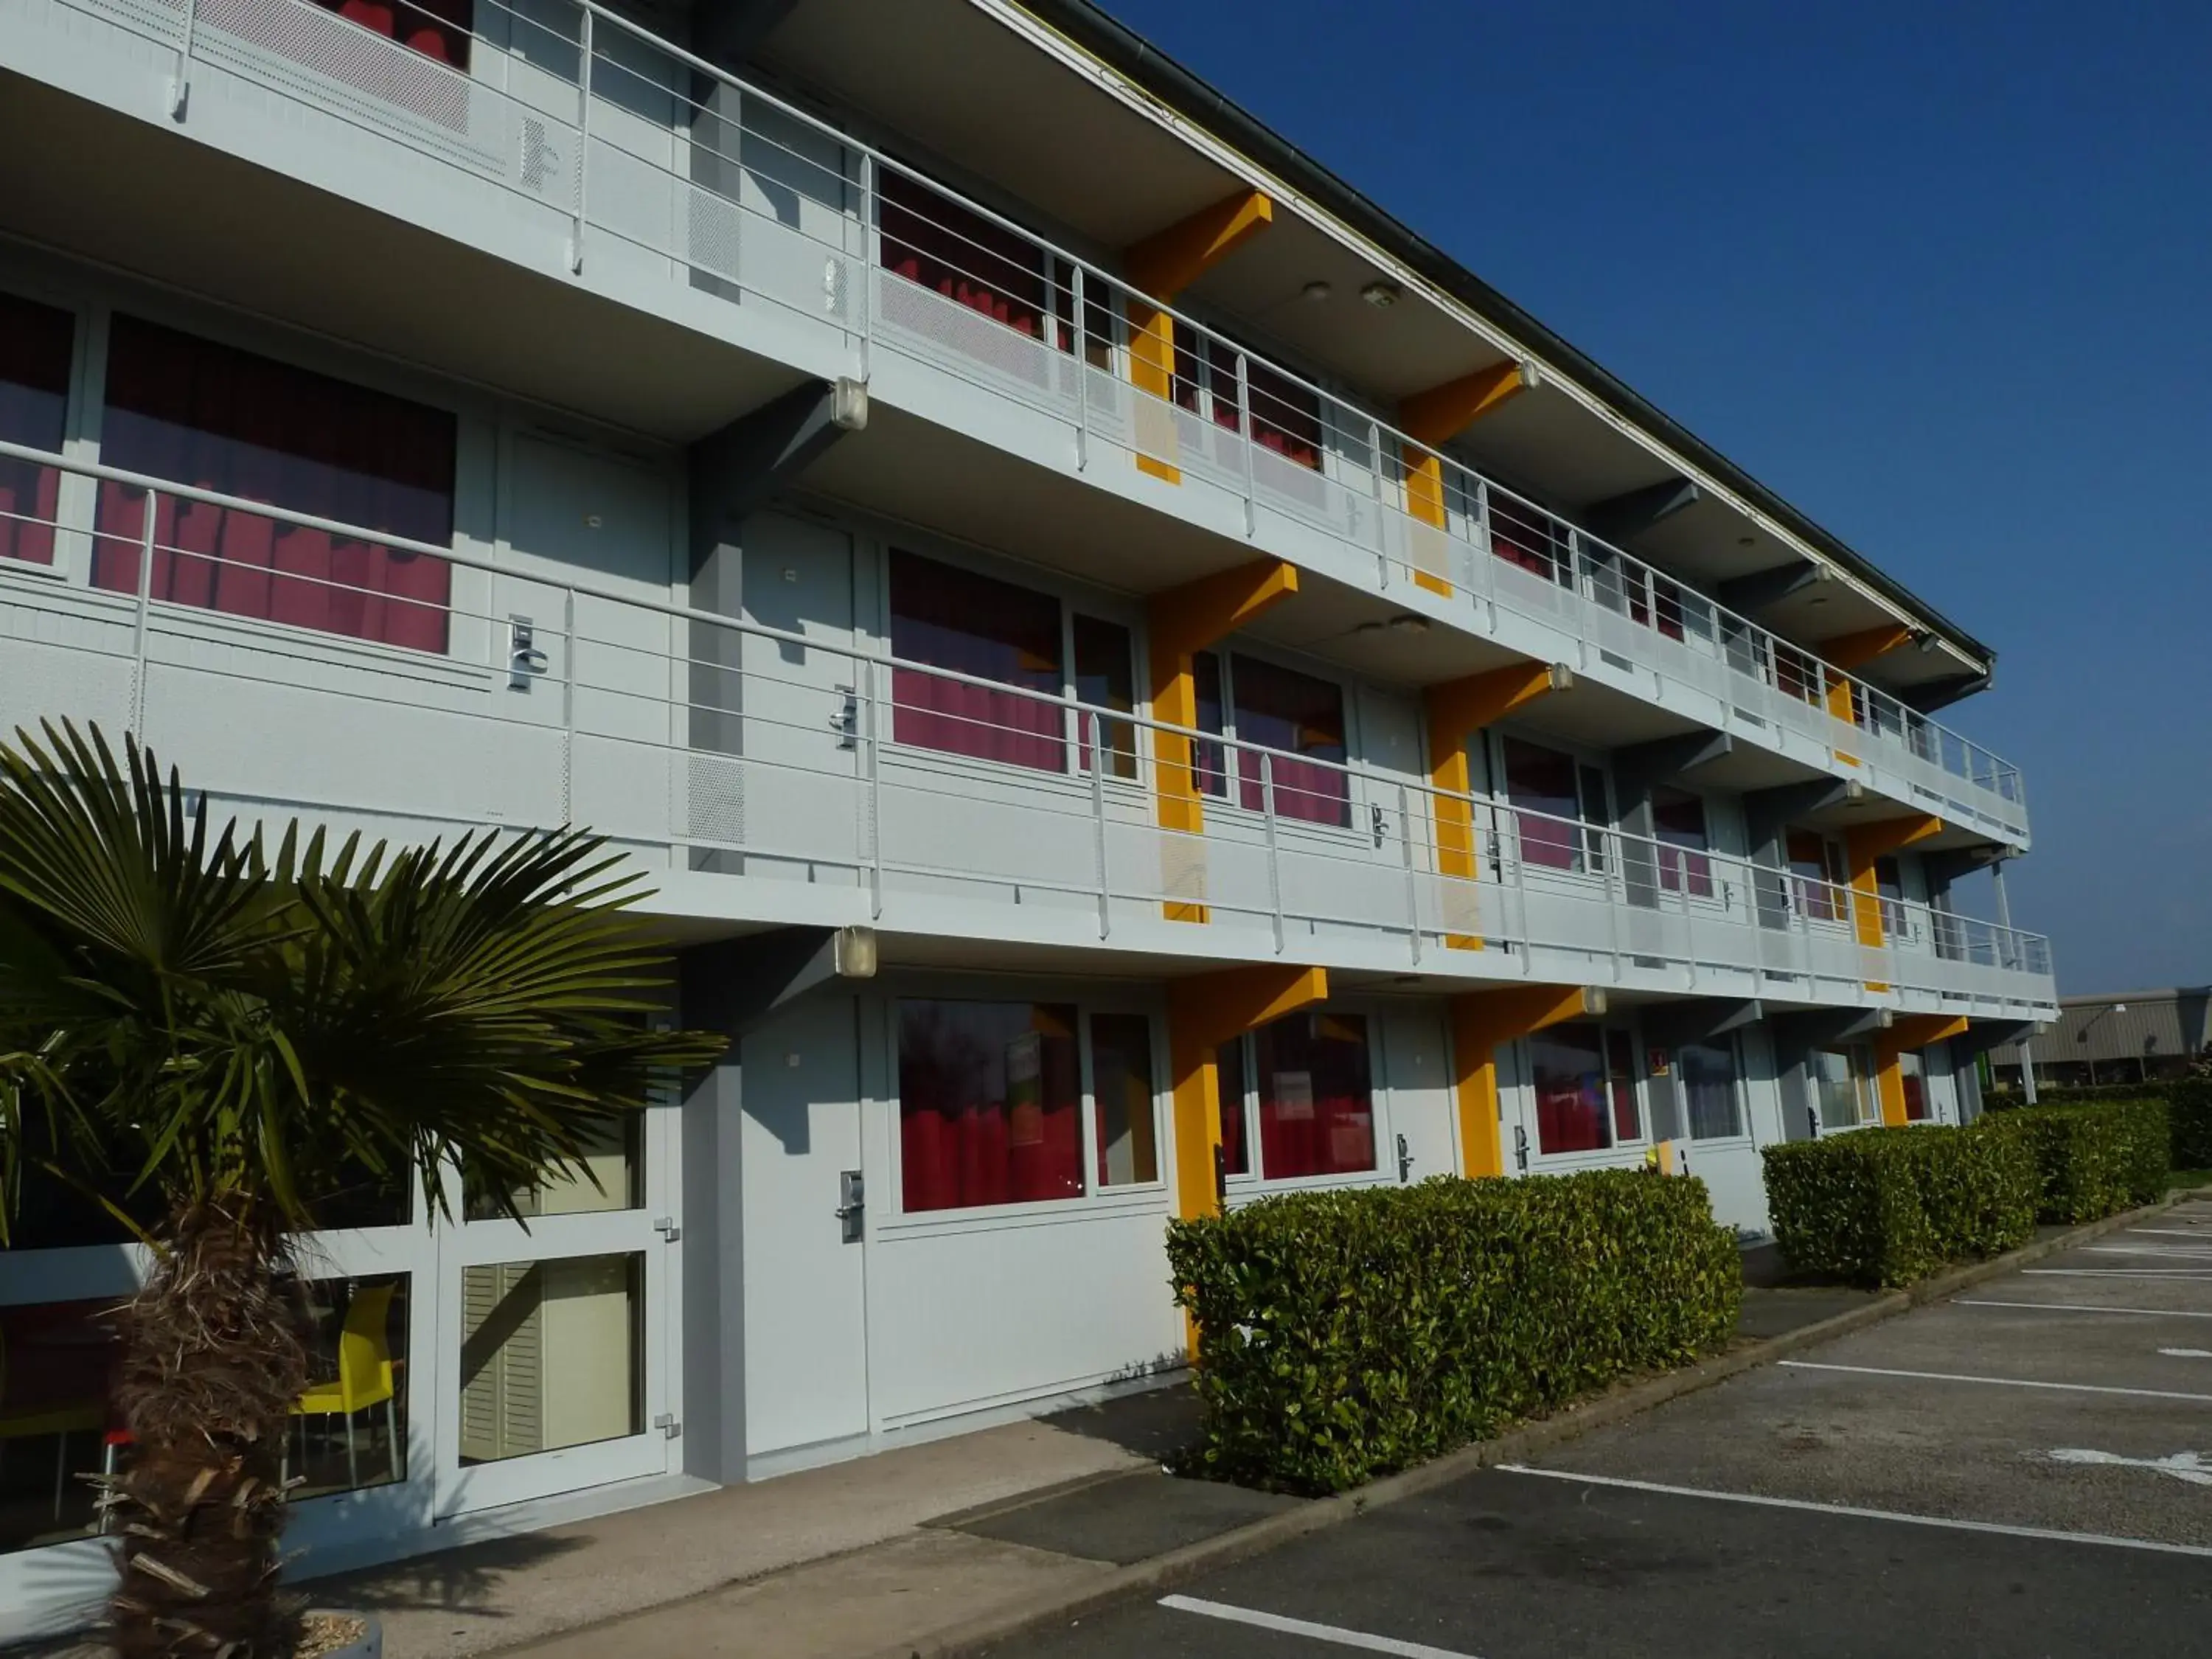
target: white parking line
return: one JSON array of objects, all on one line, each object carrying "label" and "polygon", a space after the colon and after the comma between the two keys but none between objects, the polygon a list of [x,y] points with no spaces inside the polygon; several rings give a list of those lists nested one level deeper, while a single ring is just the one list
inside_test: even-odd
[{"label": "white parking line", "polygon": [[2092,1254],[2148,1256],[2193,1261],[2212,1261],[2212,1249],[2166,1245],[2130,1246],[2122,1245],[2096,1245],[2086,1247],[2086,1253]]},{"label": "white parking line", "polygon": [[1798,1499],[1733,1492],[1519,1465],[1498,1465],[1496,1471],[1653,1493],[2013,1537],[2212,1559],[2212,1547],[1908,1513]]},{"label": "white parking line", "polygon": [[1463,1652],[1363,1632],[1180,1595],[1171,1595],[1159,1599],[1160,1607],[1366,1651],[1396,1656],[1401,1659],[1474,1659]]},{"label": "white parking line", "polygon": [[2212,1310],[2156,1310],[2094,1304],[2054,1304],[2045,1302],[2019,1302],[1989,1299],[1957,1298],[1949,1305],[2025,1310],[2142,1316],[2145,1316],[2212,1319]]},{"label": "white parking line", "polygon": [[2161,1347],[2158,1351],[2162,1357],[2199,1359],[2212,1358],[2212,1350],[2191,1347]]},{"label": "white parking line", "polygon": [[2041,1390],[2076,1392],[2212,1403],[2212,1394],[2194,1393],[1918,1370],[1783,1359],[1777,1364],[1784,1368],[1913,1379],[2008,1386]]},{"label": "white parking line", "polygon": [[2170,1282],[2202,1282],[2212,1279],[2212,1273],[2196,1269],[2121,1269],[2118,1268],[2054,1269],[2026,1268],[2021,1270],[2022,1276],[2043,1276],[2102,1279],[2160,1279]]},{"label": "white parking line", "polygon": [[2154,1236],[2191,1238],[2212,1243],[2212,1227],[2204,1227],[2181,1229],[2144,1228],[2130,1229],[2121,1237]]}]

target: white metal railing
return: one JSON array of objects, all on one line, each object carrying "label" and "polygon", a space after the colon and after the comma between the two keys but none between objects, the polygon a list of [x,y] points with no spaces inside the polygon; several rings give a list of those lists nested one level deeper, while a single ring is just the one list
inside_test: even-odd
[{"label": "white metal railing", "polygon": [[[563,227],[573,270],[590,257],[659,262],[675,280],[713,292],[717,283],[845,333],[865,377],[879,351],[895,351],[1066,423],[1081,466],[1106,449],[1162,463],[1240,513],[1245,534],[1282,522],[1332,538],[1337,553],[1462,626],[1493,629],[1498,611],[1559,627],[1585,650],[1629,659],[1718,698],[1724,725],[1796,732],[1842,755],[1888,767],[1917,804],[2014,841],[2027,838],[2024,786],[2019,770],[1972,741],[1343,399],[931,179],[594,3],[560,0],[527,8],[477,0],[477,33],[442,31],[466,71],[379,36],[304,0],[61,0],[173,49],[179,89],[199,65],[217,65],[388,134],[544,206]],[[1131,337],[1133,306],[1170,319],[1176,351],[1167,358]]]},{"label": "white metal railing", "polygon": [[[0,558],[0,674],[9,723],[64,716],[136,730],[209,794],[244,815],[369,823],[386,833],[445,833],[459,825],[587,823],[658,865],[843,887],[876,918],[925,927],[927,902],[1042,906],[1103,938],[1160,923],[1164,906],[1198,915],[1224,954],[1388,955],[1433,969],[1477,968],[1452,942],[1478,939],[1522,972],[1680,988],[1774,981],[1856,1000],[1868,982],[1990,1009],[2047,1006],[2054,997],[2047,939],[1917,903],[1876,897],[1723,854],[1448,792],[1329,756],[1297,754],[601,586],[116,469],[0,443],[0,461],[50,468],[80,483],[51,519],[0,514],[0,547],[31,548],[45,563]],[[447,598],[409,598],[336,580],[337,544],[443,561]],[[381,609],[416,648],[281,623],[306,613],[360,622]],[[1163,783],[1196,793],[1203,829],[1164,829],[1155,807]],[[99,586],[80,580],[94,559],[121,561]]]}]

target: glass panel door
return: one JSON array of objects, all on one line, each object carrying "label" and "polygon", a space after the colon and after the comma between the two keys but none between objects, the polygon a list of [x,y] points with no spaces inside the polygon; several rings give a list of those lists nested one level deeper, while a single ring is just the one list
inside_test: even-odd
[{"label": "glass panel door", "polygon": [[592,1150],[582,1174],[516,1195],[523,1220],[501,1219],[491,1196],[459,1182],[464,1219],[440,1234],[438,1512],[444,1516],[667,1471],[672,1466],[677,1407],[670,1312],[679,1292],[674,1178],[675,1108],[661,1104],[636,1118]]}]

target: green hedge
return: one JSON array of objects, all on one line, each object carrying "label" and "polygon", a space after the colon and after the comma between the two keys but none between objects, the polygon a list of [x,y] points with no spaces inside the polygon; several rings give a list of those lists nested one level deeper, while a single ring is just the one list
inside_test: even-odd
[{"label": "green hedge", "polygon": [[2005,1113],[1967,1127],[1928,1126],[1872,1129],[1766,1147],[1762,1154],[1770,1218],[1784,1259],[1798,1272],[1871,1285],[1898,1286],[1923,1279],[1948,1262],[1992,1255],[2023,1243],[2033,1235],[2042,1188],[2033,1141],[2019,1113]]},{"label": "green hedge", "polygon": [[[2039,1104],[2067,1104],[2112,1101],[2161,1100],[2166,1103],[2170,1132],[2169,1164],[2172,1170],[2212,1170],[2212,1078],[2193,1077],[2075,1088],[2045,1088],[2039,1091]],[[1993,1109],[2002,1110],[2016,1104],[2018,1097],[1999,1097],[1990,1101]]]},{"label": "green hedge", "polygon": [[1334,1492],[1435,1456],[1516,1418],[1560,1404],[1632,1371],[1677,1364],[1721,1346],[1733,1334],[1742,1294],[1741,1255],[1731,1231],[1714,1224],[1701,1181],[1610,1170],[1565,1176],[1469,1181],[1442,1176],[1414,1186],[1302,1194],[1261,1200],[1223,1217],[1170,1223],[1168,1251],[1178,1303],[1192,1311],[1203,1334],[1194,1378],[1203,1412],[1196,1472],[1252,1486],[1307,1493]]},{"label": "green hedge", "polygon": [[2166,1103],[2156,1098],[2033,1106],[2006,1112],[2002,1119],[2027,1134],[2038,1164],[2040,1189],[2039,1219],[2055,1223],[2083,1223],[2154,1200],[2165,1194],[2171,1143]]}]

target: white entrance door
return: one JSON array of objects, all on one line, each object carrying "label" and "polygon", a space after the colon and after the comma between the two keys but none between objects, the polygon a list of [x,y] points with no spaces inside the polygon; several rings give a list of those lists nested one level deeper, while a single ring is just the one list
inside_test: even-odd
[{"label": "white entrance door", "polygon": [[1443,1019],[1433,1009],[1390,1009],[1382,1017],[1382,1080],[1388,1085],[1389,1119],[1397,1139],[1385,1152],[1385,1167],[1412,1182],[1461,1171],[1456,1144],[1455,1102],[1450,1082]]},{"label": "white entrance door", "polygon": [[[679,1323],[667,1316],[681,1297],[675,1106],[671,1103],[637,1115],[590,1159],[595,1182],[580,1177],[541,1188],[523,1197],[524,1221],[467,1218],[439,1231],[440,1304],[436,1358],[437,1511],[446,1516],[669,1471],[680,1409],[673,1343]],[[488,1210],[454,1183],[457,1206],[473,1217]]]},{"label": "white entrance door", "polygon": [[862,1180],[858,1063],[858,1003],[850,997],[823,996],[800,1002],[744,1039],[741,1150],[744,1287],[744,1416],[747,1455],[756,1456],[863,1435],[869,1430],[864,1257],[866,1194]]}]

